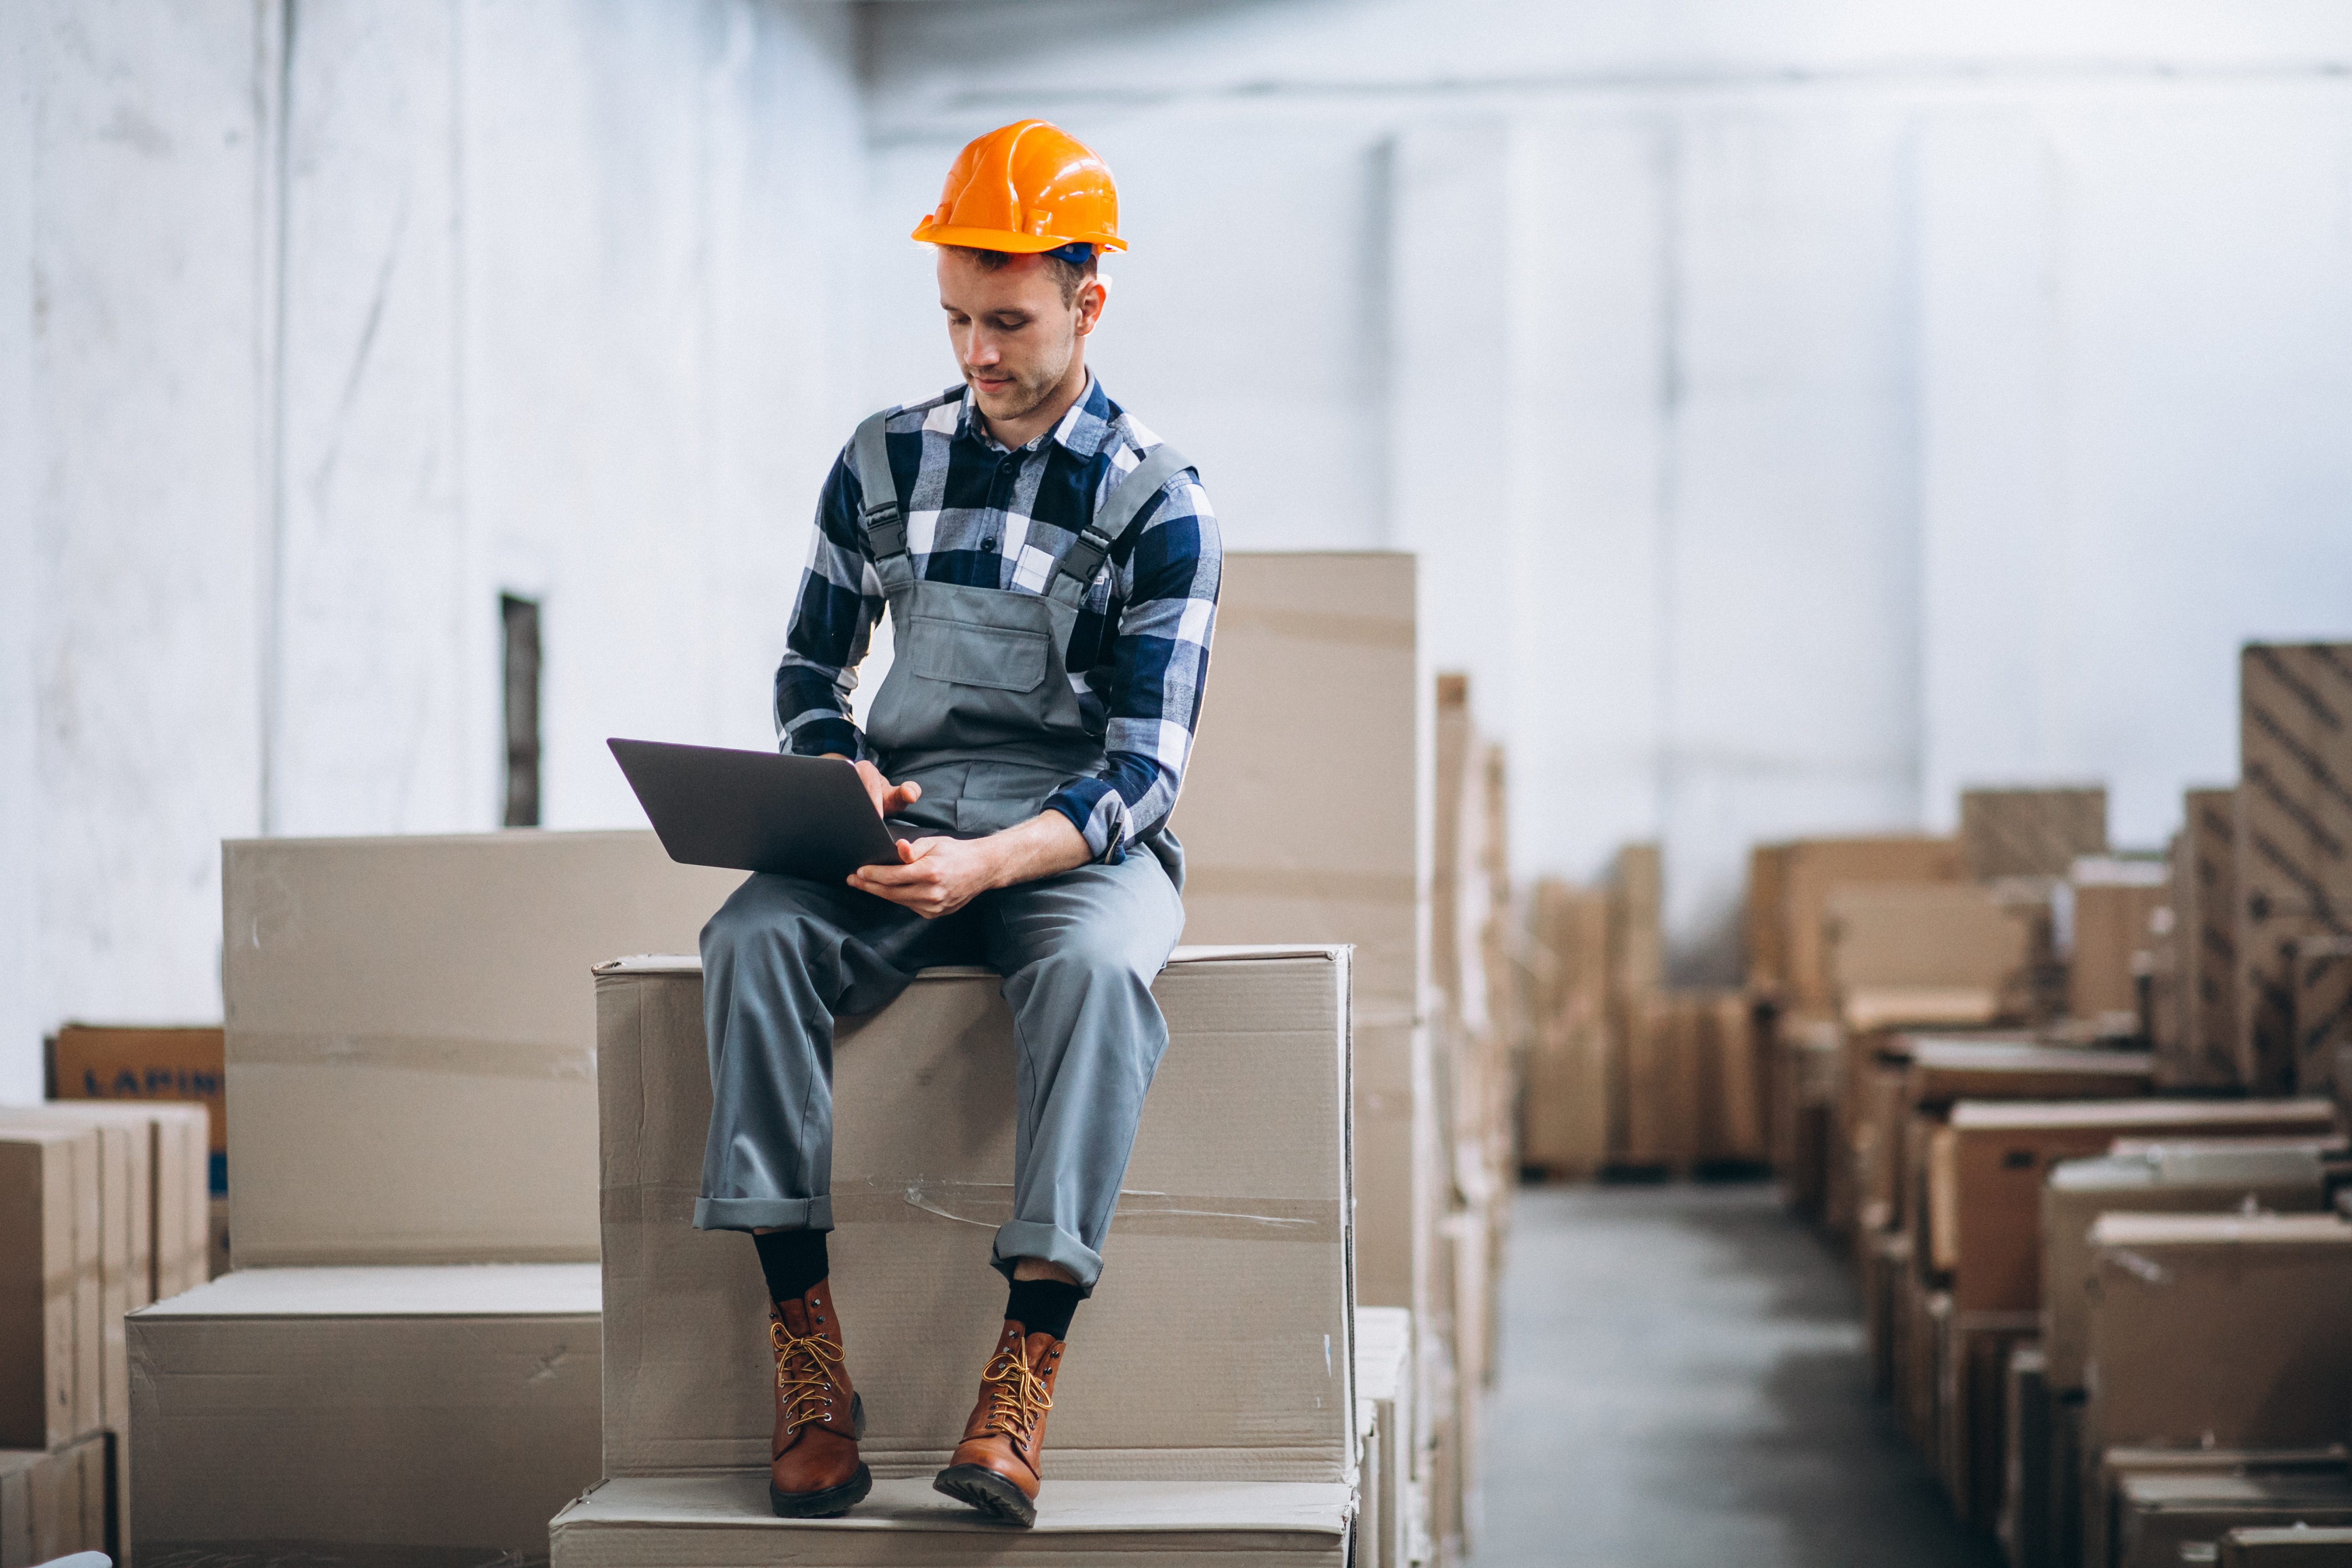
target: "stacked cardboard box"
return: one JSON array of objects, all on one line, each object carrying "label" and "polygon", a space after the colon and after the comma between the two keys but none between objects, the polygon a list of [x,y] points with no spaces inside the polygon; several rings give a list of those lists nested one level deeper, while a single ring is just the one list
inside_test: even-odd
[{"label": "stacked cardboard box", "polygon": [[1522,1083],[1521,1163],[1552,1177],[1580,1177],[1597,1173],[1608,1158],[1608,1109],[1611,1093],[1606,973],[1608,900],[1606,894],[1549,878],[1538,882],[1533,893],[1528,957],[1534,1032]]},{"label": "stacked cardboard box", "polygon": [[220,1256],[226,1214],[225,1055],[225,1031],[217,1026],[103,1026],[68,1023],[47,1045],[47,1099],[70,1101],[179,1101],[201,1104],[207,1113],[208,1192],[211,1201],[206,1218],[218,1267],[208,1269],[205,1279],[226,1268]]},{"label": "stacked cardboard box", "polygon": [[2145,985],[2156,973],[2158,943],[2170,933],[2174,919],[2171,868],[2166,860],[2107,858],[2078,859],[2070,874],[2071,933],[2067,954],[2068,974],[2067,1010],[2072,1018],[2102,1022],[2115,1035],[2137,1036],[2147,1033]]},{"label": "stacked cardboard box", "polygon": [[1979,880],[2063,878],[2078,858],[2104,855],[2108,847],[2106,792],[2103,785],[2063,788],[1971,789],[1962,791],[1960,805],[1960,841],[1969,875]]},{"label": "stacked cardboard box", "polygon": [[2248,646],[2241,659],[2242,780],[2236,795],[2236,853],[2238,1009],[2235,1063],[2241,1080],[2259,1092],[2284,1092],[2295,1088],[2297,1063],[2296,959],[2306,946],[2352,935],[2352,644]]},{"label": "stacked cardboard box", "polygon": [[[1005,1215],[1014,1126],[1009,1093],[971,1093],[972,1084],[1010,1086],[1016,1045],[993,974],[930,971],[886,1009],[843,1028],[836,1042],[834,1288],[868,1424],[861,1453],[877,1476],[872,1500],[840,1520],[779,1521],[765,1496],[773,1382],[757,1261],[740,1238],[691,1227],[709,1102],[698,962],[649,959],[610,964],[598,976],[604,1189],[604,1481],[552,1521],[555,1563],[728,1563],[780,1558],[835,1564],[998,1560],[1011,1545],[1001,1527],[929,1489],[967,1413],[1003,1300],[987,1267],[992,1230]],[[1155,985],[1172,1036],[1138,1136],[1101,1284],[1084,1310],[1055,1394],[1037,1524],[1016,1543],[1022,1561],[1094,1561],[1114,1556],[1241,1563],[1345,1561],[1358,1472],[1357,1339],[1349,1294],[1349,958],[1345,949],[1181,951]],[[1202,1306],[1202,1279],[1222,1281],[1214,1307]]]},{"label": "stacked cardboard box", "polygon": [[28,1568],[79,1552],[113,1552],[108,1521],[111,1516],[108,1439],[100,1434],[58,1449],[0,1450],[0,1568]]},{"label": "stacked cardboard box", "polygon": [[[120,1521],[128,1507],[128,1435],[131,1405],[124,1314],[197,1285],[205,1278],[206,1140],[202,1106],[157,1102],[132,1104],[54,1102],[36,1107],[0,1109],[0,1201],[15,1212],[0,1234],[38,1238],[5,1265],[16,1270],[12,1309],[0,1322],[0,1375],[22,1394],[45,1386],[52,1419],[37,1425],[34,1412],[21,1405],[0,1419],[0,1444],[53,1450],[95,1441],[93,1464],[109,1472],[107,1519]],[[54,1300],[34,1314],[36,1273],[54,1271],[54,1250],[69,1234],[56,1223],[61,1213],[69,1222],[72,1265],[69,1312],[60,1315]],[[92,1543],[120,1553],[121,1542],[110,1537]],[[71,1393],[59,1378],[70,1368]]]},{"label": "stacked cardboard box", "polygon": [[[1339,942],[1353,943],[1358,1300],[1413,1311],[1416,1394],[1410,1485],[1428,1494],[1450,1462],[1454,1340],[1439,1228],[1453,1203],[1449,1071],[1440,1074],[1444,1008],[1433,1005],[1430,942],[1435,689],[1417,646],[1415,558],[1392,552],[1230,552],[1220,588],[1217,679],[1211,683],[1175,825],[1187,848],[1186,939],[1192,943]],[[1299,831],[1302,810],[1314,817],[1316,831]]]},{"label": "stacked cardboard box", "polygon": [[225,856],[226,1080],[236,1269],[205,1287],[131,1314],[132,1533],[141,1552],[240,1554],[287,1542],[354,1557],[544,1554],[546,1518],[596,1476],[598,1360],[593,964],[620,951],[687,945],[738,878],[670,863],[650,833],[512,833],[464,837],[231,842]]},{"label": "stacked cardboard box", "polygon": [[2228,1089],[2239,1084],[2234,1048],[2239,1016],[2238,1004],[2235,789],[2192,789],[2185,793],[2183,824],[2174,851],[2172,902],[2175,926],[2176,1021],[2168,1032],[2170,1048],[2161,1051],[2164,1085],[2179,1089]]},{"label": "stacked cardboard box", "polygon": [[1425,1500],[1410,1485],[1413,1435],[1412,1320],[1410,1311],[1394,1308],[1358,1307],[1355,1315],[1359,1425],[1363,1442],[1360,1450],[1359,1513],[1355,1530],[1356,1561],[1365,1568],[1400,1568],[1429,1559]]}]

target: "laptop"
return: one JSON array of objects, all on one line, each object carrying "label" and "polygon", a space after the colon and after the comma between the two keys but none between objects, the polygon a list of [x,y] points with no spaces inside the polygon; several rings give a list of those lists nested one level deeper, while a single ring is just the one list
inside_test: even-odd
[{"label": "laptop", "polygon": [[877,813],[853,764],[835,759],[612,738],[607,742],[669,856],[680,863],[791,875],[839,884],[860,866],[899,863],[893,830]]}]

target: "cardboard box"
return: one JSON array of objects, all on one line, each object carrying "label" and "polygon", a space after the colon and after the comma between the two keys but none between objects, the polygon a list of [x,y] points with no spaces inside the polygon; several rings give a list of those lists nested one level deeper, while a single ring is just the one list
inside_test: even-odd
[{"label": "cardboard box", "polygon": [[2082,1452],[2079,1479],[2082,1563],[2107,1564],[2116,1562],[2121,1534],[2120,1500],[2125,1482],[2138,1476],[2192,1477],[2191,1487],[2203,1484],[2197,1478],[2235,1479],[2252,1476],[2326,1480],[2346,1474],[2346,1453],[2341,1444],[2316,1448],[2292,1450],[2251,1450],[2186,1447],[2127,1447]]},{"label": "cardboard box", "polygon": [[217,1026],[169,1027],[110,1026],[68,1024],[49,1043],[50,1099],[68,1100],[155,1100],[200,1103],[207,1114],[208,1183],[214,1195],[226,1195],[226,1117],[225,1086],[225,1031]]},{"label": "cardboard box", "polygon": [[1961,792],[1960,843],[1969,875],[1980,880],[2011,878],[2063,878],[2077,858],[2107,851],[2106,792],[2103,785],[2074,788],[1970,789]]},{"label": "cardboard box", "polygon": [[2055,1100],[2125,1099],[2147,1095],[2153,1086],[2154,1062],[2148,1053],[2042,1047],[2021,1039],[1973,1039],[1920,1037],[1911,1045],[1907,1084],[1914,1105],[1940,1107],[1959,1100]]},{"label": "cardboard box", "polygon": [[2220,1539],[2232,1530],[2249,1526],[2352,1526],[2352,1479],[2342,1474],[2254,1474],[2241,1475],[2146,1474],[2125,1477],[2116,1498],[2116,1561],[2120,1568],[2176,1568],[2188,1561],[2216,1561]]},{"label": "cardboard box", "polygon": [[17,1448],[56,1449],[99,1427],[101,1349],[100,1141],[95,1130],[22,1121],[0,1125],[0,1229],[9,1244],[0,1247],[0,1444]]},{"label": "cardboard box", "polygon": [[2084,1388],[2087,1378],[2089,1300],[2098,1285],[2089,1231],[2101,1214],[2124,1212],[2213,1214],[2254,1211],[2317,1213],[2326,1201],[2319,1158],[2309,1148],[2233,1151],[2213,1149],[2166,1151],[2158,1144],[2147,1153],[2063,1161],[2051,1168],[2042,1198],[2043,1346],[2050,1385],[2062,1391]]},{"label": "cardboard box", "polygon": [[[1058,1385],[1039,1528],[1022,1546],[1040,1554],[1166,1549],[1150,1531],[1262,1532],[1311,1557],[1343,1552],[1356,1444],[1352,1306],[1349,1300],[1348,955],[1345,950],[1180,950],[1154,987],[1172,1034],[1139,1129],[1102,1277]],[[833,1284],[869,1426],[860,1452],[877,1478],[875,1501],[844,1520],[786,1525],[809,1562],[908,1562],[907,1530],[943,1530],[921,1549],[946,1562],[997,1532],[968,1510],[931,1508],[929,1480],[958,1435],[1002,1310],[1002,1286],[986,1263],[1012,1166],[1013,1039],[993,974],[931,970],[880,1014],[843,1023],[835,1045]],[[772,1372],[757,1258],[745,1237],[690,1227],[709,1106],[697,961],[645,959],[605,965],[597,974],[604,1149],[606,1486],[555,1522],[556,1562],[740,1561],[723,1552],[782,1550],[763,1495],[747,1480],[768,1458]],[[1219,1280],[1221,1311],[1197,1311],[1199,1280]],[[708,1532],[666,1529],[690,1509],[704,1509]]]},{"label": "cardboard box", "polygon": [[100,1433],[60,1450],[0,1451],[0,1568],[30,1568],[78,1552],[113,1550],[108,1537],[106,1500],[108,1436]]},{"label": "cardboard box", "polygon": [[2051,1414],[2049,1462],[2051,1487],[2049,1508],[2051,1558],[2053,1568],[2069,1568],[2104,1562],[2105,1531],[2101,1529],[2097,1552],[2094,1552],[2086,1523],[2085,1484],[2084,1450],[2085,1403],[2081,1394],[2053,1394],[2050,1402]]},{"label": "cardboard box", "polygon": [[144,1562],[274,1556],[298,1542],[305,1553],[363,1562],[543,1560],[549,1518],[597,1479],[601,1358],[598,1269],[593,1265],[243,1269],[131,1315],[133,1537]]},{"label": "cardboard box", "polygon": [[1607,896],[1549,878],[1537,883],[1530,953],[1537,1036],[1526,1067],[1521,1149],[1524,1163],[1554,1174],[1578,1176],[1597,1171],[1608,1157],[1609,1056],[1606,1016]]},{"label": "cardboard box", "polygon": [[[150,1225],[145,1140],[134,1138],[132,1128],[103,1118],[80,1118],[51,1106],[0,1109],[0,1130],[19,1126],[53,1126],[89,1131],[96,1135],[97,1301],[94,1322],[100,1343],[93,1426],[120,1427],[127,1409],[127,1371],[121,1326],[123,1314],[149,1299],[151,1244],[144,1237]],[[134,1199],[134,1174],[139,1187]]]},{"label": "cardboard box", "polygon": [[1742,912],[1742,929],[1747,963],[1747,986],[1759,998],[1777,1002],[1787,994],[1788,963],[1783,921],[1786,880],[1790,847],[1786,845],[1760,845],[1751,847]]},{"label": "cardboard box", "polygon": [[1633,1165],[1673,1164],[1674,1143],[1661,1095],[1669,1098],[1675,1043],[1659,1037],[1668,1023],[1656,996],[1664,984],[1664,942],[1663,929],[1663,854],[1656,844],[1633,844],[1618,851],[1608,880],[1608,1040],[1614,1056],[1608,1077],[1615,1095],[1610,1112],[1610,1146],[1612,1159]]},{"label": "cardboard box", "polygon": [[2100,1447],[2126,1444],[2191,1444],[2236,1448],[2305,1447],[2338,1441],[2352,1423],[2352,1336],[2344,1332],[2347,1307],[2352,1307],[2352,1227],[2331,1215],[2215,1216],[2156,1214],[2106,1214],[2095,1221],[2090,1235],[2097,1286],[2089,1298],[2086,1384],[2090,1396],[2089,1427]]},{"label": "cardboard box", "polygon": [[1749,999],[1739,992],[1719,992],[1701,1000],[1698,1157],[1702,1163],[1716,1165],[1761,1165],[1768,1158],[1765,1075],[1762,1044]]},{"label": "cardboard box", "polygon": [[2275,1092],[2292,1082],[2294,961],[2297,947],[2314,938],[2352,936],[2352,644],[2247,645],[2241,656],[2241,784],[2236,795],[2239,985],[2235,1060],[2241,1080],[2260,1092]]},{"label": "cardboard box", "polygon": [[[1447,1179],[1437,1153],[1433,1048],[1423,1020],[1423,993],[1432,979],[1422,921],[1430,896],[1434,709],[1422,670],[1416,627],[1417,562],[1410,552],[1227,552],[1217,615],[1217,675],[1209,687],[1174,825],[1187,849],[1186,939],[1194,944],[1341,943],[1354,944],[1359,1300],[1428,1311],[1430,1257]],[[1323,832],[1296,832],[1297,802],[1313,796]],[[597,958],[631,951],[685,951],[676,942],[665,949],[615,946]]]},{"label": "cardboard box", "polygon": [[1413,1327],[1411,1314],[1401,1309],[1373,1307],[1356,1309],[1357,1390],[1362,1426],[1369,1438],[1354,1537],[1360,1568],[1406,1568],[1427,1554],[1413,1534],[1426,1503],[1413,1496]]},{"label": "cardboard box", "polygon": [[136,1279],[126,1281],[126,1310],[203,1282],[206,1278],[207,1223],[214,1201],[206,1198],[209,1160],[206,1145],[209,1113],[201,1104],[158,1100],[132,1101],[59,1100],[38,1107],[0,1108],[0,1116],[45,1118],[81,1125],[119,1129],[129,1137],[125,1146],[129,1268]]},{"label": "cardboard box", "polygon": [[1823,934],[1832,980],[1840,994],[1850,1027],[1872,1027],[1889,1023],[1991,1023],[2003,1016],[2006,996],[2022,994],[2023,973],[2031,956],[2032,932],[2028,921],[1981,887],[1967,883],[1840,886],[1831,889],[1823,908]]},{"label": "cardboard box", "polygon": [[1778,1061],[1773,1075],[1773,1164],[1780,1173],[1790,1207],[1801,1215],[1818,1216],[1825,1205],[1834,1105],[1842,1088],[1843,1047],[1842,1030],[1834,1021],[1782,1018],[1775,1028],[1772,1048]]},{"label": "cardboard box", "polygon": [[1831,889],[1849,884],[1953,882],[1963,875],[1958,843],[1952,839],[1906,836],[1806,840],[1785,846],[1780,885],[1783,898],[1779,944],[1786,958],[1785,1004],[1794,1010],[1820,1015],[1832,1011],[1837,1005],[1822,933]]},{"label": "cardboard box", "polygon": [[2293,1080],[2298,1094],[2326,1095],[2344,1100],[2347,1086],[2337,1082],[2339,1054],[2352,1043],[2352,937],[2310,937],[2297,943],[2294,964],[2294,1047]]},{"label": "cardboard box", "polygon": [[2004,1474],[1996,1532],[2011,1568],[2055,1568],[2051,1522],[2053,1431],[2053,1414],[2042,1347],[2036,1342],[2022,1342],[2011,1347],[2006,1370]]},{"label": "cardboard box", "polygon": [[2221,1538],[2217,1558],[2220,1568],[2352,1568],[2352,1527],[2314,1527],[2299,1524],[2286,1527],[2266,1526],[2232,1528]]},{"label": "cardboard box", "polygon": [[2126,1032],[2139,1034],[2140,978],[2153,973],[2159,922],[2168,930],[2173,917],[2170,867],[2164,861],[2091,858],[2076,863],[2070,876],[2072,917],[2068,967],[2068,1013],[2080,1020],[2124,1015],[2133,1020]]},{"label": "cardboard box", "polygon": [[2117,1138],[2333,1133],[2336,1108],[2323,1100],[2158,1100],[2073,1102],[1958,1102],[1933,1135],[1928,1171],[1933,1268],[1952,1272],[1955,1301],[1961,1310],[2034,1310],[2040,1308],[2041,1190],[2049,1167],[2057,1161],[2100,1153]]},{"label": "cardboard box", "polygon": [[2184,823],[2175,853],[2173,898],[2179,957],[2179,1024],[2176,1048],[2159,1065],[2166,1088],[2220,1089],[2240,1087],[2234,1040],[2239,1027],[2236,864],[2236,792],[2232,789],[2191,789],[2184,795]]},{"label": "cardboard box", "polygon": [[2028,1312],[1954,1312],[1941,1321],[1937,1373],[1941,1470],[1956,1514],[1971,1527],[1990,1534],[1996,1528],[2001,1510],[2006,1469],[2002,1442],[2008,1428],[2006,1405],[2011,1351],[2033,1340],[2040,1331],[2039,1314]]},{"label": "cardboard box", "polygon": [[585,973],[615,952],[694,949],[701,925],[741,879],[740,873],[672,864],[652,834],[515,831],[469,836],[230,841],[224,846],[227,1087],[237,1110],[228,1128],[236,1266],[595,1260],[594,1018]]}]

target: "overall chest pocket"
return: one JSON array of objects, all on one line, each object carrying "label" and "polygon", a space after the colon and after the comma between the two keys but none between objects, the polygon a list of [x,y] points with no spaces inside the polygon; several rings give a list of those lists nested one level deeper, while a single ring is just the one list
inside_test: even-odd
[{"label": "overall chest pocket", "polygon": [[1044,632],[982,625],[918,616],[909,619],[908,657],[912,671],[921,678],[961,685],[1023,693],[1034,691],[1045,682],[1049,666],[1050,640]]}]

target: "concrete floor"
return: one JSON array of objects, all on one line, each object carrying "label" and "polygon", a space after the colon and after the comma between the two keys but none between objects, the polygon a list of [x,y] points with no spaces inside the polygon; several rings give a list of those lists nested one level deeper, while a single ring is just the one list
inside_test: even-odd
[{"label": "concrete floor", "polygon": [[1774,1189],[1763,1185],[1533,1188],[1518,1194],[1505,1291],[1500,1387],[1490,1395],[1485,1441],[1484,1531],[1475,1546],[1475,1568],[1997,1568],[1996,1546],[1955,1522],[1934,1479],[1897,1436],[1890,1411],[1871,1398],[1855,1292],[1833,1255],[1780,1210]]}]

